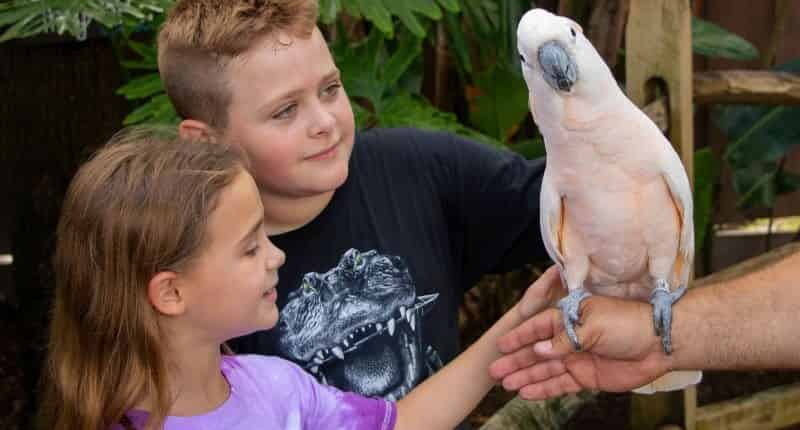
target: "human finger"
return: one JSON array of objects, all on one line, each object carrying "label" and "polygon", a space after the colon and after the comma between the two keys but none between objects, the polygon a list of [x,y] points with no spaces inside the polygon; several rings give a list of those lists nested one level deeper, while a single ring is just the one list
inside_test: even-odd
[{"label": "human finger", "polygon": [[552,308],[541,312],[523,322],[500,338],[497,343],[499,349],[502,353],[507,354],[511,353],[521,348],[552,337],[563,324],[558,310]]}]

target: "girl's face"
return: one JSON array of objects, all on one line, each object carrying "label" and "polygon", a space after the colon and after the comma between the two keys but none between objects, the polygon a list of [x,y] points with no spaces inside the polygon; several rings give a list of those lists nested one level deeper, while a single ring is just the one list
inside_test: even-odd
[{"label": "girl's face", "polygon": [[205,241],[197,257],[190,262],[188,270],[181,273],[176,282],[182,282],[186,307],[185,315],[189,326],[208,334],[209,339],[220,342],[258,330],[273,328],[278,319],[277,296],[278,269],[286,259],[284,253],[270,242],[266,235],[263,220],[264,212],[257,186],[249,173],[242,171],[231,184],[222,190],[216,207],[208,221]]}]

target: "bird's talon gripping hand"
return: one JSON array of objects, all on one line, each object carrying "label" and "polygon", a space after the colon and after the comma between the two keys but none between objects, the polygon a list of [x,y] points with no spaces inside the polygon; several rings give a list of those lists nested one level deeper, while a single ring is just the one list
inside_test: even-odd
[{"label": "bird's talon gripping hand", "polygon": [[657,280],[656,287],[652,292],[650,298],[650,302],[653,306],[653,319],[656,335],[661,336],[664,352],[668,355],[672,353],[671,337],[672,305],[680,299],[686,291],[686,286],[682,286],[672,292],[669,291],[668,285],[665,281]]},{"label": "bird's talon gripping hand", "polygon": [[592,295],[582,287],[569,292],[568,296],[567,296],[558,301],[558,306],[562,313],[565,330],[575,350],[580,351],[581,347],[576,334],[574,325],[579,324],[579,317],[580,305],[582,301]]}]

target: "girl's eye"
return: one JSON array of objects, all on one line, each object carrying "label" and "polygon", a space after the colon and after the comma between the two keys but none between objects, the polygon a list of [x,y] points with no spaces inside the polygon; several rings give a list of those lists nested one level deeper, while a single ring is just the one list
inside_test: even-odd
[{"label": "girl's eye", "polygon": [[295,112],[296,108],[296,104],[291,104],[280,110],[276,113],[273,115],[273,119],[283,119],[288,118]]},{"label": "girl's eye", "polygon": [[248,249],[245,253],[245,255],[250,256],[255,256],[257,253],[260,247],[259,245],[256,245],[251,248]]}]

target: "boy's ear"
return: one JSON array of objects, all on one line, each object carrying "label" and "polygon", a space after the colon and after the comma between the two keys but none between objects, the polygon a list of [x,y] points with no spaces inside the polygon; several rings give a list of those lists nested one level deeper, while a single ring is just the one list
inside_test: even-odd
[{"label": "boy's ear", "polygon": [[148,285],[148,297],[151,304],[160,314],[171,316],[176,316],[184,313],[186,308],[186,302],[178,285],[176,273],[171,271],[162,271],[153,276]]},{"label": "boy's ear", "polygon": [[178,129],[180,137],[184,139],[201,140],[208,140],[212,138],[212,128],[207,124],[199,120],[185,119],[180,122]]}]

